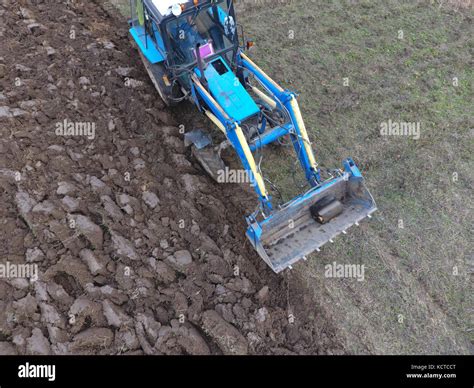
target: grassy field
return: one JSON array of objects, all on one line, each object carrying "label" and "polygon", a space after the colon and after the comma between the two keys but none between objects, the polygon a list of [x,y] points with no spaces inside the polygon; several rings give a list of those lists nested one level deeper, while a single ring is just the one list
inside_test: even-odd
[{"label": "grassy field", "polygon": [[[332,1],[312,0],[257,2],[247,0],[238,4],[238,15],[247,35],[255,40],[256,46],[250,55],[276,80],[284,86],[300,93],[300,102],[320,165],[339,168],[342,159],[351,155],[359,165],[378,204],[379,210],[375,218],[324,249],[305,264],[298,265],[289,277],[290,290],[293,281],[301,281],[314,291],[315,311],[307,311],[311,317],[322,313],[334,320],[348,353],[403,354],[424,353],[435,354],[472,352],[473,335],[472,242],[471,232],[473,203],[472,198],[474,70],[473,8],[449,6],[445,2],[380,0],[364,1]],[[293,167],[291,150],[278,147],[272,155],[266,152],[262,170],[275,182],[287,198],[297,192],[292,175]],[[334,262],[341,264],[364,264],[366,271],[365,280],[345,279],[339,280],[324,278],[324,265]],[[419,123],[421,136],[381,136],[380,125],[389,121]]]},{"label": "grassy field", "polygon": [[[425,2],[379,1],[311,1],[299,0],[276,7],[261,6],[239,16],[247,34],[255,39],[256,47],[252,55],[269,74],[285,86],[298,92],[319,162],[326,167],[340,166],[341,159],[351,155],[360,166],[380,209],[374,220],[328,247],[305,265],[296,267],[297,276],[313,288],[316,300],[339,325],[348,353],[468,353],[472,342],[473,312],[472,285],[472,174],[474,78],[473,63],[473,10],[442,7]],[[293,194],[292,163],[281,164],[274,155],[267,158],[263,168],[289,197]],[[325,279],[323,266],[334,261],[343,264],[365,264],[366,281]],[[420,139],[406,136],[381,136],[381,124],[390,121],[420,123]],[[278,156],[284,156],[291,151],[280,150]]]}]

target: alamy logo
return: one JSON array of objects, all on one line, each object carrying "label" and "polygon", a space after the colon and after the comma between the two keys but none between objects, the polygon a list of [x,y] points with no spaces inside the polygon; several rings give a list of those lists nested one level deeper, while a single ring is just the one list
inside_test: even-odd
[{"label": "alamy logo", "polygon": [[57,122],[55,126],[55,132],[57,136],[62,136],[66,137],[70,136],[77,137],[82,136],[86,137],[90,140],[93,140],[95,137],[96,126],[95,122],[72,122],[65,119],[61,122]]},{"label": "alamy logo", "polygon": [[27,361],[25,364],[18,367],[18,378],[46,378],[50,381],[55,381],[55,365],[30,365]]},{"label": "alamy logo", "polygon": [[409,136],[416,140],[420,139],[421,130],[421,126],[420,122],[393,122],[391,119],[386,122],[382,122],[380,126],[380,134],[383,136]]},{"label": "alamy logo", "polygon": [[218,171],[217,178],[217,183],[248,183],[252,184],[252,180],[246,170],[235,170],[227,168]]},{"label": "alamy logo", "polygon": [[14,279],[15,278],[24,278],[29,279],[34,282],[38,280],[38,264],[16,264],[8,261],[5,263],[0,263],[0,278]]},{"label": "alamy logo", "polygon": [[351,264],[337,264],[336,262],[332,262],[334,263],[325,265],[325,278],[347,278],[351,279],[353,278],[358,280],[356,281],[365,281],[365,265]]}]

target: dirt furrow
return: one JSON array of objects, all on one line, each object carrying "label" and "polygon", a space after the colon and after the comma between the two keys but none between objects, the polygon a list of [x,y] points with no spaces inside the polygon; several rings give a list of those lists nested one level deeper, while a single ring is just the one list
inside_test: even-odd
[{"label": "dirt furrow", "polygon": [[0,28],[0,170],[1,262],[4,268],[18,268],[21,263],[39,271],[37,280],[5,275],[0,281],[0,354],[234,354],[339,353],[342,349],[332,325],[306,295],[299,280],[291,275],[277,276],[270,272],[244,239],[244,214],[254,203],[249,190],[233,185],[217,185],[204,175],[184,146],[180,125],[189,130],[203,121],[186,106],[170,111],[165,109],[149,81],[129,40],[126,26],[111,7],[104,7],[98,2],[1,0],[0,17],[5,23]]}]

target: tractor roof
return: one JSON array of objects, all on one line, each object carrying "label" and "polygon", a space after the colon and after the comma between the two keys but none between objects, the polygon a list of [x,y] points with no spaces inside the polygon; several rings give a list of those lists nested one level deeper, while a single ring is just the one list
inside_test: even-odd
[{"label": "tractor roof", "polygon": [[172,12],[171,10],[173,5],[180,5],[182,4],[187,5],[193,2],[192,1],[192,0],[154,0],[150,1],[154,4],[161,16],[167,16],[171,14]]},{"label": "tractor roof", "polygon": [[[172,16],[172,6],[177,5],[184,6],[185,9],[184,12],[188,11],[190,9],[194,8],[194,0],[143,0],[146,6],[153,16],[161,22],[165,18]],[[206,5],[212,3],[212,0],[199,0],[198,5]]]}]

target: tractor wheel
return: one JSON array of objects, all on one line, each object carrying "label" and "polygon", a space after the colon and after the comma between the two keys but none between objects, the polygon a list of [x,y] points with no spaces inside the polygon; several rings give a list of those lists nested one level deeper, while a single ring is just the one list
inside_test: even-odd
[{"label": "tractor wheel", "polygon": [[177,86],[168,86],[164,83],[163,76],[165,75],[165,71],[164,66],[158,63],[154,64],[150,63],[144,55],[139,51],[142,60],[149,76],[153,83],[161,98],[167,106],[175,106],[179,102],[174,100],[178,100],[184,95],[178,90]]}]

